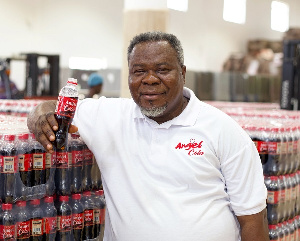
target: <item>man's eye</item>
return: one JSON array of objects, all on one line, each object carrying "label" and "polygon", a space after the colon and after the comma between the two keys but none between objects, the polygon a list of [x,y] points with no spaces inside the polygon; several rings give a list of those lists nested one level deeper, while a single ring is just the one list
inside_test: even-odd
[{"label": "man's eye", "polygon": [[165,74],[169,72],[169,69],[168,69],[162,68],[164,69],[160,69],[159,68],[158,73]]},{"label": "man's eye", "polygon": [[135,70],[134,73],[135,74],[141,74],[145,72],[144,70],[140,69],[139,70]]}]

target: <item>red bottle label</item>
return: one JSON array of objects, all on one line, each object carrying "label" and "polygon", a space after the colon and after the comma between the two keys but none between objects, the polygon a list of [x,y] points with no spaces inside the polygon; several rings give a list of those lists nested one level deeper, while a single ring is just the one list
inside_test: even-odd
[{"label": "red bottle label", "polygon": [[83,165],[84,155],[83,151],[81,150],[82,151],[78,151],[74,150],[73,152],[72,150],[72,166],[79,166],[79,167]]},{"label": "red bottle label", "polygon": [[18,165],[17,156],[2,156],[1,161],[1,173],[17,173],[18,171]]},{"label": "red bottle label", "polygon": [[67,168],[69,167],[68,152],[57,152],[56,157],[56,167],[59,168]]},{"label": "red bottle label", "polygon": [[100,209],[100,224],[104,224],[105,222],[105,207],[104,209]]},{"label": "red bottle label", "polygon": [[27,221],[23,222],[17,222],[16,226],[17,228],[17,239],[25,239],[30,238],[30,221]]},{"label": "red bottle label", "polygon": [[100,209],[94,209],[94,224],[100,224]]},{"label": "red bottle label", "polygon": [[55,155],[54,153],[50,154],[52,153],[46,153],[45,168],[47,169],[56,167],[55,166]]},{"label": "red bottle label", "polygon": [[274,155],[279,155],[281,151],[280,148],[281,150],[281,144],[277,142],[269,142],[268,145],[268,153]]},{"label": "red bottle label", "polygon": [[44,230],[43,229],[43,219],[34,219],[32,220],[31,221],[31,235],[34,236],[39,236],[43,235]]},{"label": "red bottle label", "polygon": [[279,191],[268,191],[267,199],[267,203],[270,204],[276,204],[278,203],[280,198],[279,193]]},{"label": "red bottle label", "polygon": [[64,116],[72,118],[74,117],[75,112],[78,100],[78,98],[71,97],[59,96],[55,112],[57,115]]},{"label": "red bottle label", "polygon": [[56,233],[57,229],[57,217],[44,217],[44,229],[46,234],[49,234]]},{"label": "red bottle label", "polygon": [[19,171],[23,171],[23,172],[32,170],[32,164],[33,166],[32,159],[32,154],[21,154],[23,155],[19,155],[18,158],[19,167]]},{"label": "red bottle label", "polygon": [[83,228],[83,213],[76,213],[78,214],[73,214],[72,218],[73,228],[74,229],[79,229],[79,230]]},{"label": "red bottle label", "polygon": [[93,218],[94,213],[93,209],[88,209],[90,210],[85,210],[84,213],[84,226],[92,226],[94,221],[94,216]]},{"label": "red bottle label", "polygon": [[15,226],[13,225],[0,225],[0,236],[1,234],[0,240],[9,240],[9,239],[13,240],[15,236]]},{"label": "red bottle label", "polygon": [[263,141],[257,141],[257,149],[260,155],[261,154],[267,154],[268,152],[268,143]]},{"label": "red bottle label", "polygon": [[295,140],[293,144],[293,153],[296,154],[298,153],[298,144],[299,140]]},{"label": "red bottle label", "polygon": [[86,148],[88,149],[85,149],[84,153],[84,157],[85,163],[89,165],[89,164],[92,165],[93,163],[93,153],[90,149]]},{"label": "red bottle label", "polygon": [[57,226],[59,231],[62,232],[66,232],[71,231],[71,225],[72,219],[71,215],[67,215],[69,216],[58,216],[57,221]]},{"label": "red bottle label", "polygon": [[43,170],[45,169],[45,165],[46,153],[34,153],[33,156],[33,170]]}]

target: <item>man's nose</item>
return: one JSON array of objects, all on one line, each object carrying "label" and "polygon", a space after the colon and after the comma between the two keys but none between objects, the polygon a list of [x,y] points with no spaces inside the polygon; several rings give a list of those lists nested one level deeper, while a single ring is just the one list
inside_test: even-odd
[{"label": "man's nose", "polygon": [[147,75],[146,75],[144,79],[143,77],[143,83],[146,84],[152,85],[153,84],[159,84],[160,82],[160,80],[156,73],[153,71],[149,71]]}]

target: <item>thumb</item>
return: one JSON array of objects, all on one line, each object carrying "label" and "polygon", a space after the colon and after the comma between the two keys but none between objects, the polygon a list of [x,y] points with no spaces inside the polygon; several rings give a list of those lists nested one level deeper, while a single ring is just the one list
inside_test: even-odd
[{"label": "thumb", "polygon": [[69,132],[68,130],[69,133],[74,133],[78,131],[78,127],[74,125],[71,124],[69,128]]}]

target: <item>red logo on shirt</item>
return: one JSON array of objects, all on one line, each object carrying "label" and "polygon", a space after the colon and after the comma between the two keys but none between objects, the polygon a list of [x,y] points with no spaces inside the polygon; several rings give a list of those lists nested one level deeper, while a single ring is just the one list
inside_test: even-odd
[{"label": "red logo on shirt", "polygon": [[193,156],[203,155],[205,153],[201,150],[203,143],[203,141],[197,142],[196,143],[195,139],[190,139],[190,142],[186,144],[179,142],[175,148],[176,149],[183,149],[187,151],[188,151],[188,155]]}]

